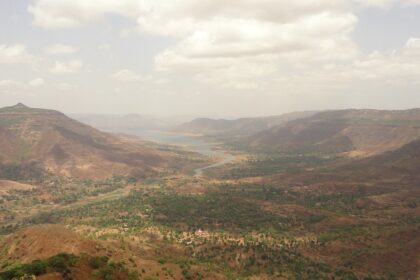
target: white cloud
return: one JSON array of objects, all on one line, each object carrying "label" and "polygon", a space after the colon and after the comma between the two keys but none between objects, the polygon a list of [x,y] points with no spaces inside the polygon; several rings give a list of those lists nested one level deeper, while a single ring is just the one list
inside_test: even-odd
[{"label": "white cloud", "polygon": [[[345,85],[355,84],[359,81],[392,81],[396,83],[411,83],[418,80],[420,61],[420,40],[412,37],[401,49],[394,52],[381,52],[365,55],[359,51],[353,42],[351,34],[357,23],[356,11],[361,8],[369,7],[390,8],[397,5],[403,6],[420,5],[420,0],[320,0],[316,1],[300,0],[291,1],[281,0],[181,0],[174,1],[161,0],[36,0],[29,9],[34,18],[34,24],[46,28],[66,28],[84,25],[100,20],[108,14],[120,15],[131,19],[137,23],[137,31],[155,36],[170,37],[174,42],[155,57],[155,68],[160,76],[166,79],[183,80],[191,80],[224,88],[234,89],[273,90],[286,88],[292,91],[294,87],[315,86],[309,91],[314,91],[325,86],[335,89]],[[71,62],[57,62],[51,72],[58,73],[72,73],[80,70],[83,65],[79,60]],[[139,81],[148,78],[126,68],[113,74],[112,78],[121,81]]]},{"label": "white cloud", "polygon": [[409,38],[407,42],[404,49],[404,54],[407,56],[415,57],[420,58],[420,38]]},{"label": "white cloud", "polygon": [[374,7],[385,8],[389,8],[394,5],[394,3],[397,1],[393,0],[355,0],[354,2],[359,5],[363,7]]},{"label": "white cloud", "polygon": [[[72,1],[58,0],[36,0],[30,10],[34,17],[34,24],[47,28],[73,27],[99,20],[106,14],[117,14],[136,20],[139,31],[157,36],[168,36],[176,39],[176,43],[156,56],[155,65],[157,70],[192,76],[201,81],[224,85],[250,84],[249,79],[258,79],[274,72],[280,67],[293,67],[313,61],[332,60],[340,60],[352,58],[358,53],[350,38],[350,34],[358,20],[352,12],[352,0],[321,0],[317,1],[297,0],[293,1],[279,0],[244,0],[239,3],[233,0],[180,0],[176,1],[158,0],[112,0],[108,1],[92,0],[76,0]],[[140,80],[141,76],[126,69],[112,75],[116,79],[126,81]]]},{"label": "white cloud", "polygon": [[66,62],[56,61],[54,66],[50,71],[55,74],[68,74],[78,72],[82,69],[83,65],[83,62],[80,60],[73,60]]},{"label": "white cloud", "polygon": [[407,7],[420,5],[420,0],[353,0],[355,3],[363,7],[377,7],[381,8],[388,9],[396,5],[399,5]]},{"label": "white cloud", "polygon": [[74,0],[70,1],[66,0],[36,0],[34,4],[29,6],[28,10],[34,17],[34,24],[49,29],[74,27],[100,20],[105,14],[110,13],[131,17],[137,16],[138,12],[138,1],[134,0],[109,0],[105,1],[101,0]]},{"label": "white cloud", "polygon": [[77,50],[77,48],[72,46],[60,44],[55,44],[57,45],[52,45],[45,48],[45,51],[47,54],[54,55],[68,54],[75,53]]},{"label": "white cloud", "polygon": [[[358,19],[352,14],[346,11],[339,5],[334,5],[321,0],[318,5],[304,1],[293,2],[291,9],[295,14],[286,13],[276,16],[275,1],[258,2],[254,1],[248,1],[249,9],[246,13],[240,4],[236,12],[233,5],[231,10],[222,11],[217,16],[191,19],[194,23],[187,25],[189,30],[185,29],[179,33],[174,32],[174,35],[179,37],[178,44],[165,50],[156,57],[156,69],[161,70],[179,72],[188,72],[202,80],[225,86],[241,84],[250,84],[249,79],[258,79],[276,72],[280,68],[289,67],[293,68],[302,64],[309,64],[314,61],[331,60],[348,60],[357,55],[357,50],[350,38],[350,34]],[[165,14],[157,18],[163,22],[155,22],[156,32],[167,32],[173,27],[178,30],[182,30],[184,19],[167,21]],[[148,26],[139,26],[150,32],[153,31],[148,20],[144,19]],[[321,2],[325,4],[325,11]],[[256,83],[251,83],[254,88]]]},{"label": "white cloud", "polygon": [[143,76],[132,71],[128,69],[123,69],[113,74],[112,77],[117,80],[127,82],[134,81],[138,81],[144,79],[144,77]]},{"label": "white cloud", "polygon": [[323,67],[319,67],[317,71],[309,71],[305,73],[294,73],[277,81],[275,85],[287,85],[291,88],[304,87],[333,87],[350,88],[365,82],[371,83],[381,87],[416,85],[417,81],[420,76],[420,39],[412,38],[407,41],[405,46],[400,49],[389,52],[382,52],[376,51],[366,56],[361,56],[356,60],[344,63],[327,64]]},{"label": "white cloud", "polygon": [[26,46],[25,46],[21,44],[16,44],[14,45],[0,45],[0,64],[15,64],[30,63],[33,61],[34,57],[28,53]]},{"label": "white cloud", "polygon": [[41,78],[38,78],[34,79],[29,82],[29,86],[34,87],[39,87],[44,85],[45,83],[45,81]]}]

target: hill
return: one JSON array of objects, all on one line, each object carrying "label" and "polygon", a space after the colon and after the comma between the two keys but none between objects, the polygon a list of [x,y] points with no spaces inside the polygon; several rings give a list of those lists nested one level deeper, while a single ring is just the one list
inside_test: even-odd
[{"label": "hill", "polygon": [[198,134],[207,136],[224,135],[232,135],[237,136],[250,135],[258,132],[286,122],[311,116],[315,114],[315,112],[309,111],[307,112],[295,112],[276,116],[262,117],[233,119],[235,120],[219,119],[199,118],[187,123],[182,124],[176,128],[177,131]]},{"label": "hill", "polygon": [[[420,157],[419,110],[395,111],[355,110],[321,112],[306,118],[288,121],[249,136],[242,125],[240,137],[224,132],[234,141],[243,141],[245,150],[238,160],[209,169],[204,176],[168,173],[139,182],[128,176],[114,176],[100,180],[54,176],[45,176],[43,181],[24,181],[0,180],[0,279],[18,279],[27,275],[36,275],[37,279],[330,279],[417,279],[419,259],[419,206],[418,169]],[[171,164],[171,152],[180,151],[167,146],[165,153],[148,144],[104,133],[70,119],[58,112],[33,109],[21,105],[3,110],[1,132],[4,149],[0,171],[9,170],[9,174],[32,176],[39,171],[54,173],[71,164],[71,158],[104,167],[110,173],[119,172],[115,165],[125,163],[129,172],[158,172]],[[116,154],[125,160],[132,150],[139,154],[144,150],[161,156],[161,161],[145,170],[135,161],[114,161]],[[49,153],[57,142],[68,156],[56,163],[57,170],[48,167],[57,160]],[[344,157],[340,154],[365,157]],[[188,150],[181,150],[188,157]]]},{"label": "hill", "polygon": [[109,248],[103,247],[99,242],[86,239],[60,225],[39,225],[23,229],[5,238],[0,244],[3,251],[0,257],[0,262],[3,266],[0,270],[0,279],[102,279],[130,279],[135,274],[131,273],[123,263],[116,262],[106,256],[115,252]]},{"label": "hill", "polygon": [[[60,225],[38,225],[20,230],[1,241],[1,247],[5,249],[0,259],[1,262],[8,261],[18,261],[22,263],[27,263],[37,259],[45,259],[63,252],[78,255],[84,253],[94,255],[105,251],[100,251],[100,246],[94,242],[80,237],[71,231]],[[19,243],[19,247],[15,245]]]},{"label": "hill", "polygon": [[[171,262],[169,257],[173,256],[175,260],[185,254],[183,250],[176,246],[143,236],[127,238],[121,235],[119,240],[113,240],[107,232],[112,233],[116,230],[107,229],[96,230],[92,227],[84,227],[90,230],[95,230],[96,234],[107,235],[101,238],[88,237],[81,232],[76,232],[62,225],[43,224],[25,228],[17,231],[0,240],[0,247],[3,251],[0,255],[0,279],[77,279],[81,280],[90,279],[169,279],[225,279],[216,273],[211,271],[204,272],[205,278],[197,271],[204,271],[206,267],[195,265],[193,268],[182,263]],[[163,251],[166,258],[159,256]],[[30,278],[31,274],[38,278]],[[147,238],[143,242],[142,238]]]},{"label": "hill", "polygon": [[147,146],[141,142],[105,133],[74,120],[57,111],[30,108],[22,104],[0,109],[0,141],[1,147],[0,154],[1,176],[12,179],[20,179],[15,177],[32,177],[45,172],[58,175],[85,178],[103,178],[114,174],[144,176],[155,173],[168,166],[170,155],[166,153]]},{"label": "hill", "polygon": [[248,138],[244,142],[246,146],[259,150],[268,150],[288,153],[292,152],[307,153],[344,153],[349,156],[369,156],[400,148],[404,145],[420,137],[420,109],[399,111],[371,110],[345,110],[321,112],[309,117],[288,122],[257,133]]},{"label": "hill", "polygon": [[343,165],[336,169],[342,172],[345,170],[352,172],[357,172],[357,174],[367,174],[364,176],[375,176],[382,179],[389,178],[397,178],[401,181],[409,179],[419,178],[420,175],[418,171],[418,167],[420,163],[420,138],[404,145],[400,148],[377,155],[371,157],[359,159]]}]

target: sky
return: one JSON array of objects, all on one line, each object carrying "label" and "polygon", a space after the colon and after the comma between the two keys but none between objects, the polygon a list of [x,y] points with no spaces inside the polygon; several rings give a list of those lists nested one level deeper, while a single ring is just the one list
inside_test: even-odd
[{"label": "sky", "polygon": [[188,115],[222,117],[234,117],[275,115],[293,111],[354,108],[397,109],[420,107],[420,0],[176,0],[0,0],[0,108],[21,102],[31,107],[52,108],[68,113],[124,114],[131,113],[150,115]]}]

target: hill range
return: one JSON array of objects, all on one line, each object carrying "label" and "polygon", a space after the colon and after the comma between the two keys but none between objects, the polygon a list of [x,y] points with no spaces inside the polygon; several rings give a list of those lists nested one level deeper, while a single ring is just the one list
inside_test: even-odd
[{"label": "hill range", "polygon": [[[117,130],[125,134],[110,134],[76,121],[57,111],[31,108],[18,104],[0,109],[0,279],[88,279],[250,279],[273,280],[296,279],[417,279],[419,275],[420,227],[420,191],[418,186],[420,159],[420,110],[385,111],[381,110],[344,110],[294,113],[278,116],[232,120],[197,119],[182,125],[159,127],[167,131],[215,142],[214,146],[235,158],[223,164],[212,164],[219,161],[191,151],[186,147],[155,144],[127,135],[133,127],[145,127],[134,120]],[[200,176],[194,175],[195,168],[211,165]],[[119,117],[110,125],[114,127],[121,121]]]}]

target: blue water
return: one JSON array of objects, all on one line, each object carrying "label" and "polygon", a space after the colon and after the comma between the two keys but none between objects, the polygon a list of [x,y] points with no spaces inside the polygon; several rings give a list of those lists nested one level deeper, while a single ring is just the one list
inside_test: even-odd
[{"label": "blue water", "polygon": [[199,138],[184,134],[171,132],[151,130],[137,130],[135,131],[131,131],[130,133],[149,141],[165,144],[182,146],[187,148],[192,151],[197,152],[206,156],[218,158],[221,160],[213,164],[200,168],[194,170],[194,176],[203,176],[203,171],[207,169],[224,165],[233,161],[235,158],[232,154],[216,149],[216,144],[208,142]]}]

